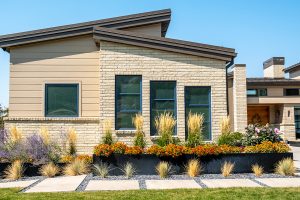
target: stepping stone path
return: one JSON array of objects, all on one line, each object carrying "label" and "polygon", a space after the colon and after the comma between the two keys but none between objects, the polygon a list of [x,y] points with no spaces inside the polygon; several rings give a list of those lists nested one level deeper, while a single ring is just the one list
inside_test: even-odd
[{"label": "stepping stone path", "polygon": [[202,179],[201,181],[209,188],[220,188],[237,187],[263,187],[257,183],[252,181],[249,179]]},{"label": "stepping stone path", "polygon": [[25,190],[26,193],[37,192],[58,192],[75,191],[76,189],[84,179],[86,176],[87,175],[83,175],[79,176],[68,176],[52,178],[47,178],[31,188],[29,188],[26,192]]},{"label": "stepping stone path", "polygon": [[268,186],[273,187],[300,187],[300,178],[261,178],[257,179],[254,179]]},{"label": "stepping stone path", "polygon": [[145,180],[147,189],[170,189],[187,188],[201,188],[201,187],[198,183],[193,180]]},{"label": "stepping stone path", "polygon": [[85,190],[87,191],[102,190],[138,190],[140,189],[138,180],[91,180],[88,184]]},{"label": "stepping stone path", "polygon": [[0,188],[12,188],[16,187],[20,188],[24,188],[29,186],[39,180],[37,179],[33,180],[29,180],[19,181],[3,182],[0,183]]}]

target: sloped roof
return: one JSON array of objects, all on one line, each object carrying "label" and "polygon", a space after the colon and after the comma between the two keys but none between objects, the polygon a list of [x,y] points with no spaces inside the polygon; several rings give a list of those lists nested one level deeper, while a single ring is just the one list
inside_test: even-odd
[{"label": "sloped roof", "polygon": [[37,42],[63,38],[82,35],[88,34],[92,34],[94,26],[99,26],[109,28],[120,29],[145,25],[156,23],[162,23],[162,37],[164,37],[167,31],[170,22],[171,16],[171,9],[165,9],[161,10],[130,15],[99,20],[62,26],[55,27],[42,29],[31,31],[17,33],[0,36],[0,47],[6,50],[12,46],[27,44]]},{"label": "sloped roof", "polygon": [[296,70],[299,66],[300,68],[300,62],[298,63],[297,63],[286,68],[284,70],[285,73],[289,73],[291,71]]},{"label": "sloped roof", "polygon": [[101,40],[114,42],[139,46],[168,51],[187,54],[210,58],[229,62],[236,56],[235,49],[216,46],[204,44],[185,41],[181,40],[166,38],[134,33],[132,32],[112,29],[100,27],[94,27],[94,34],[93,36],[96,41]]},{"label": "sloped roof", "polygon": [[247,78],[247,86],[287,86],[300,85],[300,81],[299,79],[295,79],[277,78]]}]

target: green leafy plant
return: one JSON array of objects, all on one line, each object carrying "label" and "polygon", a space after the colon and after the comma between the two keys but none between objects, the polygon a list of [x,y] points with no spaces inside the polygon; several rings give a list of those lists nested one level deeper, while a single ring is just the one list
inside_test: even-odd
[{"label": "green leafy plant", "polygon": [[218,145],[225,145],[236,146],[240,146],[242,144],[243,134],[239,132],[229,132],[227,133],[223,133],[219,136],[217,141]]},{"label": "green leafy plant", "polygon": [[111,121],[106,120],[105,122],[104,120],[103,126],[104,136],[102,138],[102,143],[105,144],[111,145],[115,142],[114,141],[112,134],[112,126]]},{"label": "green leafy plant", "polygon": [[4,129],[4,122],[3,118],[8,116],[8,108],[3,107],[0,103],[0,130],[3,129]]},{"label": "green leafy plant", "polygon": [[187,124],[188,130],[188,137],[187,139],[186,146],[191,147],[195,147],[201,144],[203,141],[202,131],[203,127],[204,118],[202,114],[201,115],[197,113],[193,114],[190,112],[188,116]]},{"label": "green leafy plant", "polygon": [[103,178],[106,178],[109,174],[109,173],[112,169],[110,165],[108,163],[100,162],[100,164],[97,164],[93,165],[93,170],[95,174]]},{"label": "green leafy plant", "polygon": [[121,169],[124,174],[124,175],[126,178],[130,178],[133,177],[133,176],[136,172],[136,170],[132,163],[128,162],[123,166],[123,168]]},{"label": "green leafy plant", "polygon": [[135,127],[136,131],[135,136],[133,142],[134,146],[138,146],[142,148],[145,148],[146,144],[146,142],[143,130],[143,126],[144,120],[142,115],[140,114],[136,114],[134,118],[133,119],[133,123]]},{"label": "green leafy plant", "polygon": [[71,128],[70,130],[69,128],[68,136],[69,152],[68,150],[69,155],[76,155],[77,149],[76,145],[77,141],[77,134],[75,129]]},{"label": "green leafy plant", "polygon": [[176,121],[172,114],[167,112],[163,112],[165,113],[161,114],[155,118],[155,123],[156,129],[158,132],[159,137],[157,140],[157,144],[160,146],[165,146],[169,144],[173,144],[177,142],[176,141],[172,136],[174,132],[174,129],[176,125]]},{"label": "green leafy plant", "polygon": [[292,176],[294,175],[296,171],[296,167],[295,167],[293,159],[289,158],[286,158],[282,160],[277,163],[275,170],[276,173],[281,175],[288,176]]},{"label": "green leafy plant", "polygon": [[156,170],[158,174],[160,177],[161,178],[167,178],[170,174],[172,171],[172,167],[168,162],[162,161],[156,166]]}]

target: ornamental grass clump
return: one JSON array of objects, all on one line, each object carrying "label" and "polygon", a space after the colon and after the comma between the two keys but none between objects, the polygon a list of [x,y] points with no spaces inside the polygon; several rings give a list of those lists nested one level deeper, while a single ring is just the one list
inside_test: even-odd
[{"label": "ornamental grass clump", "polygon": [[195,113],[193,114],[190,112],[188,116],[187,124],[188,130],[188,136],[186,146],[191,147],[195,147],[201,144],[203,141],[202,131],[203,127],[204,118],[202,114]]},{"label": "ornamental grass clump", "polygon": [[39,172],[40,172],[41,175],[48,177],[52,177],[56,176],[59,172],[59,170],[58,165],[57,167],[54,163],[50,162],[51,163],[46,164],[41,167]]},{"label": "ornamental grass clump", "polygon": [[109,174],[109,173],[112,169],[110,165],[108,163],[100,162],[100,164],[97,164],[93,165],[93,170],[96,175],[101,177],[102,178],[106,178]]},{"label": "ornamental grass clump", "polygon": [[22,161],[18,160],[14,161],[10,166],[6,167],[8,168],[4,171],[5,177],[6,178],[10,180],[16,180],[22,178],[24,171],[25,171]]},{"label": "ornamental grass clump", "polygon": [[76,159],[70,163],[66,165],[63,171],[65,175],[71,176],[75,176],[79,175],[86,174],[89,172],[89,167],[87,163],[84,160]]},{"label": "ornamental grass clump", "polygon": [[107,120],[105,120],[103,124],[103,128],[104,136],[102,138],[102,144],[105,144],[112,145],[114,142],[112,134],[112,125],[111,121]]},{"label": "ornamental grass clump", "polygon": [[234,168],[234,163],[229,162],[225,161],[221,168],[221,172],[224,177],[226,177],[230,176]]},{"label": "ornamental grass clump", "polygon": [[155,123],[156,129],[158,133],[159,137],[157,141],[157,144],[160,146],[167,146],[165,145],[176,143],[176,142],[172,136],[173,135],[176,124],[176,121],[172,114],[167,112],[164,112],[164,113],[160,115],[155,118]]},{"label": "ornamental grass clump", "polygon": [[282,160],[277,163],[275,170],[276,173],[281,175],[288,176],[294,176],[296,171],[296,166],[295,168],[294,161],[290,158],[286,158]]},{"label": "ornamental grass clump", "polygon": [[186,173],[191,177],[195,177],[199,175],[201,173],[202,169],[201,163],[198,161],[200,160],[194,159],[191,160],[190,159],[186,167]]},{"label": "ornamental grass clump", "polygon": [[143,128],[144,120],[142,115],[140,114],[136,114],[134,118],[133,119],[133,124],[135,127],[136,131],[133,143],[135,145],[133,146],[138,146],[142,148],[145,148],[146,144],[145,136],[144,135]]},{"label": "ornamental grass clump", "polygon": [[124,174],[124,175],[126,178],[130,178],[133,177],[133,176],[136,172],[136,168],[134,167],[132,163],[128,162],[121,168],[123,169],[121,169]]},{"label": "ornamental grass clump", "polygon": [[43,142],[44,142],[45,145],[49,145],[51,141],[49,132],[47,128],[43,127],[42,126],[40,134]]},{"label": "ornamental grass clump", "polygon": [[166,178],[170,175],[172,171],[172,167],[169,163],[165,161],[161,161],[156,167],[156,170],[158,174],[160,177],[161,178]]},{"label": "ornamental grass clump", "polygon": [[263,171],[263,167],[257,164],[253,164],[255,165],[252,165],[252,172],[256,175],[254,176],[260,177],[263,173],[264,169]]},{"label": "ornamental grass clump", "polygon": [[10,139],[12,143],[17,143],[21,141],[22,137],[22,132],[17,128],[15,127],[17,126],[12,126],[10,129]]},{"label": "ornamental grass clump", "polygon": [[226,134],[230,133],[231,127],[230,121],[230,117],[228,116],[224,117],[223,116],[220,122],[220,130],[221,134]]},{"label": "ornamental grass clump", "polygon": [[75,129],[71,128],[70,130],[69,128],[68,137],[69,150],[68,151],[69,155],[76,155],[77,149],[76,145],[77,141],[77,134]]}]

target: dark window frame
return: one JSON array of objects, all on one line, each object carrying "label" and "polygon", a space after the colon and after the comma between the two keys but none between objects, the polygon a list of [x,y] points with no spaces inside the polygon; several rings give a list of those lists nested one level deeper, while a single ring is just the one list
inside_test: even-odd
[{"label": "dark window frame", "polygon": [[[156,101],[173,101],[174,103],[174,108],[173,113],[174,111],[174,117],[176,121],[176,125],[174,129],[174,135],[172,136],[177,136],[177,81],[173,80],[151,80],[150,83],[150,136],[158,136],[156,130],[153,130],[153,123],[155,123],[155,122],[151,120],[155,118],[153,118],[152,108],[153,100]],[[155,83],[175,83],[174,94],[174,98],[172,99],[152,99],[152,96],[154,95],[151,94],[152,90],[152,84]]]},{"label": "dark window frame", "polygon": [[[119,112],[126,113],[141,113],[142,115],[142,75],[115,75],[115,130],[135,130],[135,128],[133,126],[132,128],[126,127],[123,128],[118,126],[118,111],[119,113],[118,106],[118,96],[119,98],[120,94],[122,95],[139,95],[140,97],[140,109],[138,110],[124,110]],[[139,94],[137,93],[125,93],[119,94],[117,90],[117,78],[120,77],[140,77],[140,90]]]},{"label": "dark window frame", "polygon": [[[299,96],[300,94],[300,90],[299,92],[300,89],[298,88],[284,88],[284,96]],[[293,95],[289,95],[287,94],[287,90],[298,90],[298,94]]]},{"label": "dark window frame", "polygon": [[[268,89],[266,88],[249,88],[251,89],[247,89],[246,93],[247,91],[247,97],[261,97],[268,96]],[[254,95],[250,95],[248,94],[248,90],[255,90],[256,92],[256,94]],[[264,90],[266,91],[266,95],[261,95],[261,91]]]},{"label": "dark window frame", "polygon": [[[79,83],[45,83],[45,87],[44,98],[45,96],[44,103],[44,116],[49,118],[50,117],[60,118],[67,117],[79,117],[79,100],[80,96],[79,91]],[[51,86],[49,85],[53,86],[53,85],[61,87],[63,87],[67,85],[72,85],[77,87],[76,107],[77,114],[75,115],[56,115],[58,116],[53,115],[49,115],[48,112],[47,108],[48,102],[48,86]]]},{"label": "dark window frame", "polygon": [[209,113],[209,121],[205,121],[204,123],[208,123],[209,125],[209,129],[208,127],[209,133],[209,137],[205,140],[207,141],[211,141],[212,139],[212,109],[211,104],[212,106],[212,101],[211,86],[185,86],[184,89],[184,111],[185,117],[185,138],[187,139],[188,134],[187,125],[187,115],[188,117],[187,108],[187,90],[191,88],[198,88],[209,89],[208,100],[208,104],[193,104],[192,108],[193,107],[207,107],[208,105]]}]

